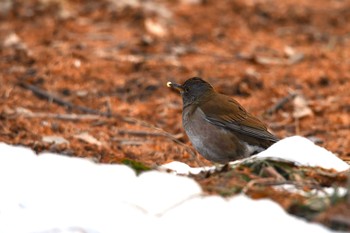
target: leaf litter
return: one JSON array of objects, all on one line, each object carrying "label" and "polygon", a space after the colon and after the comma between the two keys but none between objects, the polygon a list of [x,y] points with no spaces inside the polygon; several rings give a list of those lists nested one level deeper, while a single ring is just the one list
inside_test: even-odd
[{"label": "leaf litter", "polygon": [[[319,1],[265,1],[119,1],[108,0],[98,1],[41,1],[32,0],[15,3],[5,1],[0,8],[0,58],[0,140],[8,143],[29,146],[37,152],[48,151],[60,153],[69,156],[86,157],[101,163],[123,163],[133,167],[139,172],[173,161],[181,161],[193,166],[207,166],[211,164],[194,153],[181,125],[181,98],[164,87],[168,80],[181,82],[189,77],[199,75],[207,79],[225,93],[233,96],[251,111],[268,123],[272,131],[281,138],[296,134],[316,138],[322,146],[335,153],[345,161],[350,161],[349,106],[350,100],[349,83],[350,73],[347,62],[349,51],[349,2]],[[298,167],[290,163],[265,159],[194,176],[206,193],[230,196],[243,192],[253,198],[271,198],[291,213],[311,221],[318,221],[333,229],[350,231],[349,193],[350,184],[348,174],[315,167]],[[23,82],[36,90],[44,90],[40,99],[32,90],[23,88]],[[84,137],[76,138],[82,132],[89,132]]]}]

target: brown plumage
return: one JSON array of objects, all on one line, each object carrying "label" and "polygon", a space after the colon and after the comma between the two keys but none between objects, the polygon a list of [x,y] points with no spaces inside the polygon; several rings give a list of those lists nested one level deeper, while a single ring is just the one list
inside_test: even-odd
[{"label": "brown plumage", "polygon": [[195,77],[187,80],[183,85],[168,83],[168,86],[178,90],[181,94],[183,99],[183,126],[190,140],[197,151],[208,160],[219,163],[225,163],[250,156],[255,152],[260,152],[279,140],[274,135],[267,131],[266,125],[258,119],[246,111],[237,101],[230,97],[216,92],[212,86],[200,78]]}]

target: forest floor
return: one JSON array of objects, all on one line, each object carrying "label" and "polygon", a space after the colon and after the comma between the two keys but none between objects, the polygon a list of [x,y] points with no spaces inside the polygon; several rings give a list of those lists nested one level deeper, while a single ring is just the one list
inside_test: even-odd
[{"label": "forest floor", "polygon": [[[46,0],[2,1],[0,10],[0,142],[29,146],[38,152],[49,151],[79,157],[88,157],[100,163],[125,163],[152,168],[176,160],[195,166],[212,164],[196,154],[183,130],[181,121],[182,101],[180,95],[165,86],[168,81],[183,82],[190,77],[199,76],[210,82],[218,91],[233,97],[241,103],[247,110],[266,122],[272,132],[281,138],[296,135],[308,137],[346,161],[350,161],[350,1],[328,0],[315,1],[299,0],[274,1],[270,0],[226,0],[222,1],[200,0],[149,1],[133,0],[74,1]],[[346,175],[320,169],[300,168],[290,165],[269,163],[261,166],[244,166],[235,171],[231,170],[195,178],[207,193],[217,193],[228,196],[242,191],[251,180],[262,179],[261,171],[269,167],[286,178],[303,170],[303,174],[296,181],[309,179],[321,187],[338,185],[346,187]],[[326,204],[316,205],[300,194],[282,192],[265,185],[245,193],[254,198],[268,197],[277,201],[289,212],[313,221],[319,221],[335,229],[350,229],[350,201],[331,197]]]}]

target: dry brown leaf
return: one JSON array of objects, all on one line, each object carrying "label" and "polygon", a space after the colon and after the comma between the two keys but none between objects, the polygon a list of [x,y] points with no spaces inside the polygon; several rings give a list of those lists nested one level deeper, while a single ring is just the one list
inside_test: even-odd
[{"label": "dry brown leaf", "polygon": [[73,136],[73,137],[81,140],[90,144],[99,145],[97,146],[101,146],[104,144],[98,140],[94,137],[88,133],[86,132],[84,132],[79,134]]},{"label": "dry brown leaf", "polygon": [[294,118],[298,118],[298,119],[313,115],[313,112],[310,107],[309,107],[307,102],[305,98],[301,95],[297,95],[293,100],[293,104],[294,108],[293,115]]},{"label": "dry brown leaf", "polygon": [[160,22],[153,19],[147,18],[144,23],[145,25],[146,30],[151,34],[152,34],[158,37],[163,37],[167,35],[167,30],[164,25],[163,26]]}]

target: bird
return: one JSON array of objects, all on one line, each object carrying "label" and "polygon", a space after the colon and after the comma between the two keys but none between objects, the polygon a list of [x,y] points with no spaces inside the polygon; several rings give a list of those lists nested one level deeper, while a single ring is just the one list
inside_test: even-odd
[{"label": "bird", "polygon": [[269,132],[265,124],[244,109],[236,100],[229,96],[220,93],[215,90],[213,86],[199,77],[194,77],[185,81],[182,85],[171,82],[167,82],[168,87],[180,92],[183,104],[182,115],[182,125],[190,141],[195,149],[206,159],[212,162],[222,164],[226,164],[233,161],[249,157],[266,149],[279,140],[276,136]]}]

